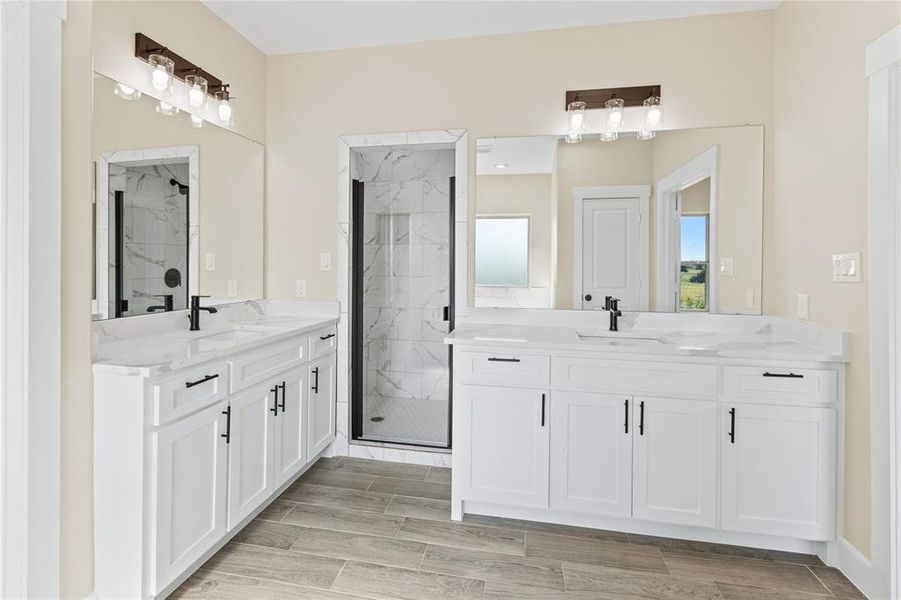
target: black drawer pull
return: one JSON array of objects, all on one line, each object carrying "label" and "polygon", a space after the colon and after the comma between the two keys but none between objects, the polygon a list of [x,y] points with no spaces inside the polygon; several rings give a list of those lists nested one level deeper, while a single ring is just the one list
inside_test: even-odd
[{"label": "black drawer pull", "polygon": [[284,413],[285,411],[286,389],[286,382],[282,382],[282,383],[275,387],[280,387],[281,391],[281,401],[279,405],[279,409]]},{"label": "black drawer pull", "polygon": [[230,444],[230,433],[231,411],[231,407],[230,405],[221,413],[226,415],[226,431],[224,434],[220,434],[220,438],[221,437],[225,438],[226,444]]},{"label": "black drawer pull", "polygon": [[275,384],[275,386],[269,390],[274,393],[274,402],[273,407],[268,410],[278,417],[278,410],[279,406],[278,397],[279,386]]},{"label": "black drawer pull", "polygon": [[730,430],[729,435],[731,444],[735,444],[735,420],[736,412],[735,408],[731,408],[729,412],[730,416]]},{"label": "black drawer pull", "polygon": [[625,419],[624,426],[625,433],[628,434],[629,432],[629,401],[627,398],[624,402]]},{"label": "black drawer pull", "polygon": [[497,362],[518,363],[522,360],[515,358],[507,358],[489,357],[487,360],[491,362]]},{"label": "black drawer pull", "polygon": [[541,427],[545,426],[546,403],[546,394],[541,394]]},{"label": "black drawer pull", "polygon": [[335,337],[336,334],[335,333],[331,333],[329,334],[324,336],[320,336],[319,339],[323,341],[327,340],[331,338]]},{"label": "black drawer pull", "polygon": [[214,374],[212,375],[207,375],[203,378],[199,380],[191,382],[186,382],[185,385],[186,388],[190,388],[204,383],[211,380],[218,378],[220,374]]},{"label": "black drawer pull", "polygon": [[644,408],[645,402],[641,400],[639,404],[640,411],[639,430],[639,434],[643,436],[644,434]]},{"label": "black drawer pull", "polygon": [[787,378],[804,378],[804,374],[786,373],[778,373],[764,372],[762,376],[764,377]]},{"label": "black drawer pull", "polygon": [[314,377],[314,382],[312,386],[312,391],[318,395],[319,389],[319,368],[317,367],[312,370]]}]

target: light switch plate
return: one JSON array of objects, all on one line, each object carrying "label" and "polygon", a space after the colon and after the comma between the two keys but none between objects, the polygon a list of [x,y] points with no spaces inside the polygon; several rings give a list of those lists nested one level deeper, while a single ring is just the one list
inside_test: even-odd
[{"label": "light switch plate", "polygon": [[809,318],[809,298],[808,294],[804,293],[798,293],[797,296],[797,316],[799,319],[808,320]]},{"label": "light switch plate", "polygon": [[307,295],[307,280],[296,280],[295,288],[296,290],[296,297],[301,298],[305,298]]},{"label": "light switch plate", "polygon": [[227,279],[227,297],[238,297],[238,280],[234,278]]},{"label": "light switch plate", "polygon": [[322,253],[320,257],[320,271],[325,272],[331,270],[331,253]]},{"label": "light switch plate", "polygon": [[734,276],[734,258],[722,258],[720,261],[720,274],[724,276]]},{"label": "light switch plate", "polygon": [[833,282],[861,282],[861,252],[838,254],[832,256],[832,264]]},{"label": "light switch plate", "polygon": [[214,253],[206,253],[205,258],[205,267],[207,271],[211,271],[215,270],[215,263],[216,261]]}]

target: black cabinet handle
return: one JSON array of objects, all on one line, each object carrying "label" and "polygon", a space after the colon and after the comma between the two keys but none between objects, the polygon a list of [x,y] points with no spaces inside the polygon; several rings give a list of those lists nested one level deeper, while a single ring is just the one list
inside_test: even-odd
[{"label": "black cabinet handle", "polygon": [[787,378],[804,378],[804,374],[786,373],[779,373],[765,372],[761,375],[764,377]]},{"label": "black cabinet handle", "polygon": [[190,382],[186,382],[185,385],[186,388],[190,388],[204,383],[211,380],[218,378],[220,374],[214,374],[212,375],[207,375],[201,379],[196,381]]},{"label": "black cabinet handle", "polygon": [[314,383],[312,387],[313,392],[318,394],[319,388],[319,368],[317,367],[312,370],[314,377]]},{"label": "black cabinet handle", "polygon": [[546,403],[546,394],[543,393],[541,396],[541,427],[545,426]]},{"label": "black cabinet handle", "polygon": [[230,427],[231,408],[230,404],[221,414],[226,414],[226,431],[224,434],[220,434],[220,438],[221,437],[225,438],[226,444],[230,444]]},{"label": "black cabinet handle", "polygon": [[284,413],[285,411],[286,387],[286,382],[282,381],[284,382],[275,387],[280,387],[281,391],[281,401],[279,405],[280,410]]},{"label": "black cabinet handle", "polygon": [[589,302],[592,300],[592,296],[591,294],[587,294],[584,296],[584,300]]},{"label": "black cabinet handle", "polygon": [[442,319],[445,323],[450,321],[450,307],[445,305],[442,309]]},{"label": "black cabinet handle", "polygon": [[629,432],[629,401],[627,398],[624,402],[625,419],[624,424],[624,429],[626,434],[630,433]]},{"label": "black cabinet handle", "polygon": [[645,402],[642,400],[639,404],[640,411],[639,430],[639,435],[644,435],[644,408]]},{"label": "black cabinet handle", "polygon": [[730,430],[729,435],[730,439],[730,443],[735,444],[735,419],[736,409],[732,407],[729,411],[730,417]]},{"label": "black cabinet handle", "polygon": [[275,416],[278,416],[278,410],[279,406],[278,399],[278,394],[279,386],[277,385],[269,390],[274,393],[274,402],[273,407],[269,409]]},{"label": "black cabinet handle", "polygon": [[335,337],[336,334],[335,333],[331,333],[329,334],[324,336],[320,336],[319,339],[323,341],[327,340],[331,338]]},{"label": "black cabinet handle", "polygon": [[517,363],[521,362],[521,360],[516,358],[507,358],[489,357],[487,360],[491,362],[500,362]]}]

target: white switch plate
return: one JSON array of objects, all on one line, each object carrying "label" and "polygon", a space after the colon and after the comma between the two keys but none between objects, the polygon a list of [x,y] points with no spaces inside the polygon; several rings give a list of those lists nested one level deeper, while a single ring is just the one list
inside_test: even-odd
[{"label": "white switch plate", "polygon": [[207,271],[211,271],[215,270],[215,253],[206,253],[205,258],[205,267]]},{"label": "white switch plate", "polygon": [[798,293],[797,296],[797,316],[799,319],[808,320],[809,318],[809,298],[808,294],[804,293]]},{"label": "white switch plate", "polygon": [[234,278],[227,279],[227,297],[238,297],[238,280]]},{"label": "white switch plate", "polygon": [[752,309],[755,307],[755,292],[754,288],[746,288],[746,298],[745,302],[747,308]]},{"label": "white switch plate", "polygon": [[720,261],[720,274],[724,276],[734,276],[734,258],[722,258]]},{"label": "white switch plate", "polygon": [[305,298],[307,295],[307,280],[296,280],[296,287],[295,285],[296,293],[296,297],[301,298]]},{"label": "white switch plate", "polygon": [[861,282],[861,252],[854,252],[856,253],[838,254],[832,256],[832,269],[834,282]]},{"label": "white switch plate", "polygon": [[331,270],[331,253],[322,253],[320,257],[320,271],[325,272]]}]

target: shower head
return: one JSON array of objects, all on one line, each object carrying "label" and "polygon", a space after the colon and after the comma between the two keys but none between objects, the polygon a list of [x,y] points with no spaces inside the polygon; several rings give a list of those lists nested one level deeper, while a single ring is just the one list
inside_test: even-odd
[{"label": "shower head", "polygon": [[189,187],[179,182],[175,178],[171,178],[169,183],[173,186],[177,186],[180,194],[187,196],[188,194]]}]

